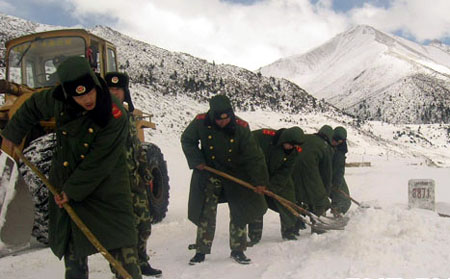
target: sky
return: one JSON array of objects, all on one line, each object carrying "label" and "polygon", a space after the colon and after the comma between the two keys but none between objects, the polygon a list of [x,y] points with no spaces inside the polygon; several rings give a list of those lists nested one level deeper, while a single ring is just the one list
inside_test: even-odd
[{"label": "sky", "polygon": [[188,53],[211,62],[232,64],[253,70],[271,63],[280,58],[303,53],[324,43],[339,33],[359,24],[369,25],[381,31],[401,36],[420,43],[426,43],[434,39],[438,39],[450,45],[450,18],[448,14],[450,7],[450,0],[294,0],[130,0],[126,1],[108,0],[0,0],[0,12],[41,23],[71,27],[75,26],[88,28],[97,25],[105,25],[135,38],[168,50]]}]

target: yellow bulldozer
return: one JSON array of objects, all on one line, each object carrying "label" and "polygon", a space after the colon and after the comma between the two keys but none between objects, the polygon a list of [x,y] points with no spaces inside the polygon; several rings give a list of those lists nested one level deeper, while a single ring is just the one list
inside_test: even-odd
[{"label": "yellow bulldozer", "polygon": [[[103,77],[107,72],[118,71],[117,51],[115,46],[110,42],[83,29],[64,29],[31,34],[7,41],[5,60],[6,64],[5,79],[0,81],[0,94],[4,94],[4,101],[0,108],[0,128],[2,130],[20,106],[33,94],[55,85],[58,81],[56,75],[56,69],[61,62],[68,57],[73,56],[85,57],[96,72]],[[26,247],[29,243],[32,234],[39,242],[47,243],[48,237],[48,191],[37,175],[24,165],[19,163],[18,172],[14,169],[16,158],[12,158],[8,155],[13,153],[3,145],[0,154],[0,172],[2,176],[0,188],[0,256],[19,247]],[[169,190],[167,166],[160,149],[154,144],[145,142],[144,129],[149,128],[155,129],[155,124],[151,120],[152,115],[135,108],[134,112],[139,137],[146,152],[149,165],[152,171],[153,179],[148,186],[148,197],[154,224],[160,221],[165,217],[168,208]],[[23,140],[20,148],[25,156],[44,174],[48,174],[55,141],[54,133],[55,123],[53,119],[40,122]]]}]

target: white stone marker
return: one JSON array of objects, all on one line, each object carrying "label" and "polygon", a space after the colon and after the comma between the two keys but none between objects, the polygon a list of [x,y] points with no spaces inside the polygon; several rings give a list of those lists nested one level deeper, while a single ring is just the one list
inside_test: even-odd
[{"label": "white stone marker", "polygon": [[435,210],[435,184],[434,180],[430,179],[411,179],[408,183],[408,194],[409,208],[420,208],[424,209]]}]

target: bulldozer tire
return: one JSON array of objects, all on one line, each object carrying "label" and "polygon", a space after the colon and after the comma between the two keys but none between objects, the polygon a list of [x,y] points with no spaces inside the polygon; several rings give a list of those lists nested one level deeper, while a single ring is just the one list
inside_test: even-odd
[{"label": "bulldozer tire", "polygon": [[159,147],[151,143],[143,143],[142,148],[146,151],[147,157],[147,161],[149,165],[153,178],[152,182],[147,189],[147,195],[149,203],[150,208],[150,212],[152,219],[152,223],[155,224],[163,220],[166,215],[168,209],[169,199],[169,180],[167,168],[167,164]]},{"label": "bulldozer tire", "polygon": [[[48,207],[48,203],[49,191],[45,185],[35,173],[22,162],[19,165],[20,171],[31,193],[35,209],[34,223],[32,231],[32,235],[40,242],[44,244],[48,244],[48,222],[49,218]],[[47,177],[48,177],[50,169],[54,146],[55,146],[55,135],[52,133],[38,138],[32,141],[29,145],[23,152],[24,156],[42,172]]]}]

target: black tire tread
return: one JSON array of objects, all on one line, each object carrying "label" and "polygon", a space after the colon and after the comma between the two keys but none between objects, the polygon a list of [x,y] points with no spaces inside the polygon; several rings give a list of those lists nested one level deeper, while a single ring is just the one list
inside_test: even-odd
[{"label": "black tire tread", "polygon": [[159,147],[151,143],[143,143],[142,146],[145,151],[146,151],[148,163],[153,175],[157,174],[160,178],[155,178],[154,181],[159,184],[155,186],[157,190],[157,196],[153,193],[151,191],[147,191],[148,198],[150,207],[150,211],[152,218],[152,224],[156,224],[164,219],[168,210],[169,200],[169,189],[170,191],[168,172],[167,168],[167,164],[161,151]]},{"label": "black tire tread", "polygon": [[[32,234],[38,241],[44,244],[48,244],[48,202],[49,192],[46,186],[34,172],[22,162],[19,162],[19,169],[30,191],[35,207],[35,216]],[[50,171],[51,163],[55,142],[55,138],[54,134],[48,134],[33,140],[23,151],[24,156],[34,165],[47,177],[48,177]]]}]

